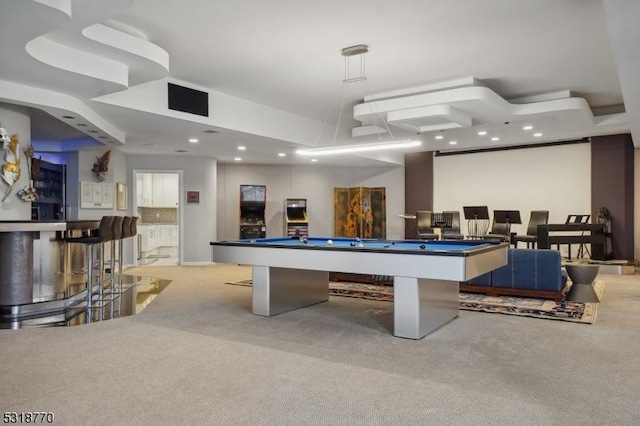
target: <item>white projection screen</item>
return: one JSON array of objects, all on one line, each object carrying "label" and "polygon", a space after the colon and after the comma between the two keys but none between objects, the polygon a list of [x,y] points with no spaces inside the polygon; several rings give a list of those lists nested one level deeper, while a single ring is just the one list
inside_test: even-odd
[{"label": "white projection screen", "polygon": [[591,208],[591,160],[590,145],[585,143],[450,155],[434,156],[434,212],[453,210],[460,211],[462,233],[468,235],[467,224],[463,212],[463,206],[487,206],[492,219],[494,210],[520,210],[523,225],[512,225],[511,231],[520,234],[525,234],[531,210],[549,210],[549,223],[565,223],[568,214],[591,214]]}]

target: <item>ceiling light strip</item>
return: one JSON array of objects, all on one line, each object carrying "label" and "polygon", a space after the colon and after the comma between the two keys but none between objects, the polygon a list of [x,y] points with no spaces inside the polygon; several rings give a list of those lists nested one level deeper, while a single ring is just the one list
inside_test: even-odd
[{"label": "ceiling light strip", "polygon": [[343,154],[374,151],[394,149],[398,149],[416,147],[422,145],[422,142],[418,141],[404,141],[400,142],[382,143],[338,146],[320,148],[300,149],[295,152],[299,155],[308,156],[317,156],[339,154]]}]

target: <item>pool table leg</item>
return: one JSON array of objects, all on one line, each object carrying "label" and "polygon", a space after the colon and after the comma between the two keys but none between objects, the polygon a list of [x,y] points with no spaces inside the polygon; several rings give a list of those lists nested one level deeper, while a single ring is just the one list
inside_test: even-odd
[{"label": "pool table leg", "polygon": [[458,282],[444,280],[403,277],[394,277],[394,336],[412,339],[420,339],[436,330],[458,316],[459,292]]},{"label": "pool table leg", "polygon": [[263,316],[272,316],[314,304],[327,301],[329,297],[329,274],[325,271],[316,271],[260,266],[252,266],[252,272],[253,288],[252,292],[253,302],[252,314]]}]

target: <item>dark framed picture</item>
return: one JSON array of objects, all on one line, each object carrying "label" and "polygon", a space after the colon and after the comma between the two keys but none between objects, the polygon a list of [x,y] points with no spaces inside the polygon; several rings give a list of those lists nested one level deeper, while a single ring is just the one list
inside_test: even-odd
[{"label": "dark framed picture", "polygon": [[200,192],[198,191],[186,191],[186,203],[189,204],[199,204],[200,200]]}]

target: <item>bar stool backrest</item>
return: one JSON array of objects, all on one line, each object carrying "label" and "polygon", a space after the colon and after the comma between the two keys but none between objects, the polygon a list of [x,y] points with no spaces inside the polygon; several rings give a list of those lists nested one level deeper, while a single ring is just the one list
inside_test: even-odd
[{"label": "bar stool backrest", "polygon": [[131,236],[136,236],[137,234],[137,225],[139,218],[138,216],[134,216],[132,217],[131,228]]},{"label": "bar stool backrest", "polygon": [[131,237],[132,226],[131,223],[133,219],[134,218],[130,216],[126,216],[123,218],[122,227],[122,237],[123,239]]},{"label": "bar stool backrest", "polygon": [[115,217],[113,216],[103,216],[101,220],[100,225],[98,230],[98,234],[99,238],[103,241],[109,241],[113,239],[113,224]]},{"label": "bar stool backrest", "polygon": [[123,216],[115,216],[114,219],[112,227],[112,240],[116,240],[121,239],[122,235],[122,228]]}]

